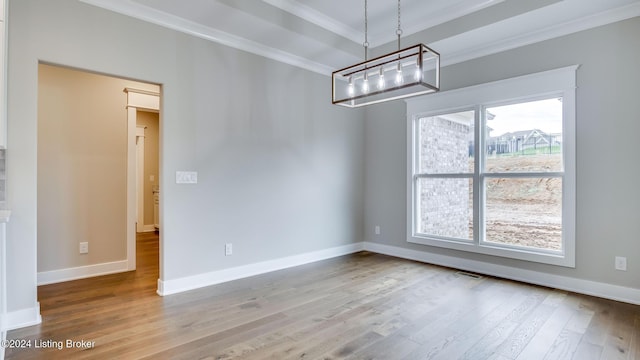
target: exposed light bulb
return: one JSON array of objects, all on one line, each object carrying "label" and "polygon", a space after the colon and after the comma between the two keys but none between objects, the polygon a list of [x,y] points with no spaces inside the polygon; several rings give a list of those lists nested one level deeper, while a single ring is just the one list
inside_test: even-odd
[{"label": "exposed light bulb", "polygon": [[420,81],[421,79],[421,72],[419,68],[418,67],[415,71],[414,76],[415,81]]},{"label": "exposed light bulb", "polygon": [[353,96],[355,92],[354,87],[352,80],[352,77],[349,77],[348,92],[349,96]]},{"label": "exposed light bulb", "polygon": [[377,87],[378,87],[379,91],[380,90],[384,89],[385,85],[384,73],[383,68],[380,68],[380,70]]},{"label": "exposed light bulb", "polygon": [[364,78],[362,86],[362,92],[366,94],[367,93],[369,92],[369,87],[368,76],[366,72],[364,74]]},{"label": "exposed light bulb", "polygon": [[418,58],[416,65],[416,69],[414,75],[415,82],[416,81],[421,81],[422,77],[422,74],[419,60]]},{"label": "exposed light bulb", "polygon": [[398,63],[396,75],[395,80],[395,84],[397,85],[401,85],[403,82],[403,78],[402,65],[399,63]]}]

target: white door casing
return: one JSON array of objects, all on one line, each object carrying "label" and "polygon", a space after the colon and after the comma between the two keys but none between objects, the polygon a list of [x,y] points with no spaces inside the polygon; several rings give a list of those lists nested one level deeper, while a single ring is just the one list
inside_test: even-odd
[{"label": "white door casing", "polygon": [[127,150],[127,250],[127,262],[129,271],[136,269],[136,221],[138,217],[137,208],[137,173],[136,168],[137,148],[136,144],[137,132],[137,111],[159,112],[160,98],[160,94],[155,92],[130,88],[123,89],[127,94],[127,125],[128,129]]},{"label": "white door casing", "polygon": [[145,159],[144,155],[145,151],[145,126],[137,126],[136,129],[136,192],[136,209],[137,218],[136,225],[136,232],[145,232],[144,219],[144,171]]}]

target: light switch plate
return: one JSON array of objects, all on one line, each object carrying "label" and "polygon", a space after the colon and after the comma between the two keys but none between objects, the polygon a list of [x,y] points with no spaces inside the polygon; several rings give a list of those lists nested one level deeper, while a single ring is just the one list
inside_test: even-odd
[{"label": "light switch plate", "polygon": [[197,172],[193,171],[176,171],[176,183],[179,184],[197,184]]}]

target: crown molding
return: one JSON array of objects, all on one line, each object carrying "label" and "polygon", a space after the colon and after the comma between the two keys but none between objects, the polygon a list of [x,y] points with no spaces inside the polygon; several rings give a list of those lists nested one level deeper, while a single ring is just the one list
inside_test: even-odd
[{"label": "crown molding", "polygon": [[[363,43],[364,33],[361,29],[355,29],[324,14],[306,5],[299,1],[291,0],[262,0],[262,1],[291,14],[339,35],[359,44]],[[505,1],[506,0],[486,0],[478,2],[477,0],[467,0],[465,3],[452,5],[440,10],[434,15],[415,25],[403,29],[403,36],[408,36],[427,28],[435,26],[472,13]],[[396,39],[396,34],[391,34],[375,39],[375,43],[371,41],[371,47],[387,43]]]},{"label": "crown molding", "polygon": [[467,33],[454,37],[463,44],[469,44],[470,46],[463,50],[455,51],[447,51],[447,48],[451,48],[452,39],[447,39],[432,43],[428,46],[438,50],[441,54],[441,66],[446,66],[505,51],[578,32],[639,16],[640,16],[640,3],[634,3],[600,13],[594,14],[545,28],[536,31],[510,37],[482,44],[471,38],[470,33]]},{"label": "crown molding", "polygon": [[128,0],[80,0],[81,2],[118,13],[197,37],[268,58],[317,73],[324,75],[330,75],[333,70],[331,67],[285,51],[264,45],[260,43],[190,21]]},{"label": "crown molding", "polygon": [[[503,2],[506,0],[486,0],[479,3],[473,0],[473,4],[455,4],[442,9],[431,15],[426,19],[423,22],[417,23],[413,26],[408,26],[403,28],[403,36],[409,36],[419,32],[453,20],[473,13],[498,4]],[[379,44],[385,44],[397,40],[397,34],[390,34],[387,36],[380,38]]]},{"label": "crown molding", "polygon": [[[503,22],[493,24],[429,44],[428,46],[437,50],[441,55],[441,66],[446,66],[524,46],[634,17],[640,16],[640,2],[634,3],[533,31],[497,39],[493,36],[479,36],[477,31],[485,31],[489,33]],[[330,76],[335,67],[320,63],[298,55],[190,21],[140,4],[130,0],[79,0],[82,2],[168,28],[221,44],[324,75]],[[310,8],[296,4],[290,0],[261,0],[293,13],[322,27],[330,26],[331,20],[317,16],[311,21],[313,12]],[[503,0],[489,0],[482,5],[490,7],[489,3]],[[536,21],[535,16],[543,15],[530,15],[529,21]],[[337,28],[331,28],[335,33]]]},{"label": "crown molding", "polygon": [[290,0],[261,0],[264,2],[305,20],[327,30],[350,40],[356,43],[362,43],[365,34],[359,29],[355,29],[340,22],[298,1]]}]

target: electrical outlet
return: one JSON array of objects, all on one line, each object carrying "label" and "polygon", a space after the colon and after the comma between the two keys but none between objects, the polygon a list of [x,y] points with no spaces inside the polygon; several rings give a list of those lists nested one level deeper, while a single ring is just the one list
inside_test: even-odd
[{"label": "electrical outlet", "polygon": [[87,254],[89,252],[88,243],[89,242],[80,242],[79,245],[79,250],[80,254]]},{"label": "electrical outlet", "polygon": [[380,235],[381,232],[380,227],[381,226],[377,225],[375,227],[375,233],[376,235]]},{"label": "electrical outlet", "polygon": [[228,256],[232,255],[233,251],[232,245],[231,243],[227,243],[226,245],[225,243],[225,256]]},{"label": "electrical outlet", "polygon": [[626,271],[627,269],[627,258],[625,257],[616,256],[615,259],[615,269],[621,271]]}]

